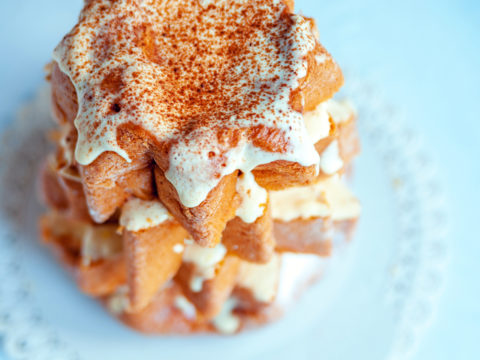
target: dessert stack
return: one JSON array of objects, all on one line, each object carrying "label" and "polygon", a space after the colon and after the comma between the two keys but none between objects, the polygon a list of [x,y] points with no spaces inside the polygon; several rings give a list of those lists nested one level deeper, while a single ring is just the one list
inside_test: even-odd
[{"label": "dessert stack", "polygon": [[314,20],[294,14],[292,1],[250,0],[197,1],[123,0],[114,1],[86,0],[78,22],[55,49],[48,76],[52,90],[52,111],[57,124],[50,134],[56,150],[48,156],[42,175],[42,194],[49,209],[40,219],[41,236],[62,264],[71,272],[81,291],[95,298],[124,323],[140,331],[150,333],[179,333],[214,332],[229,334],[266,323],[280,316],[308,285],[320,276],[323,262],[334,252],[334,242],[349,240],[361,210],[359,204],[343,181],[359,148],[353,108],[348,101],[332,99],[344,81],[341,71],[328,52],[320,45]]}]

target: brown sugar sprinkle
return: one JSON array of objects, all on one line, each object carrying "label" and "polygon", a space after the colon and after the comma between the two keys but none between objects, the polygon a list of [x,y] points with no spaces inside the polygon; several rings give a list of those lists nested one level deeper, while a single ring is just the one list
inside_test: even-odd
[{"label": "brown sugar sprinkle", "polygon": [[75,86],[79,102],[79,111],[75,123],[79,134],[75,156],[79,163],[88,164],[104,151],[114,151],[129,161],[130,155],[116,143],[116,131],[121,124],[132,123],[141,127],[160,142],[172,141],[167,177],[178,188],[200,183],[208,187],[233,167],[247,171],[266,160],[265,158],[246,158],[240,150],[236,159],[231,155],[222,165],[218,161],[218,156],[229,152],[233,146],[254,146],[265,152],[275,153],[278,158],[311,165],[318,162],[318,157],[308,139],[300,114],[291,109],[289,102],[291,91],[298,86],[298,80],[307,74],[305,56],[316,44],[309,25],[302,17],[290,13],[282,0],[276,0],[88,0],[80,16],[79,22],[55,49],[54,58]]}]

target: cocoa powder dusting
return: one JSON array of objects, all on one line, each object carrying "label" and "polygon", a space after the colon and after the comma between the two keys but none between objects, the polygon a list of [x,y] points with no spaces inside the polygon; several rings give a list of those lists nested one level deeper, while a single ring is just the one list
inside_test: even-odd
[{"label": "cocoa powder dusting", "polygon": [[301,141],[305,131],[300,115],[292,110],[289,104],[290,92],[294,90],[303,74],[306,53],[314,48],[315,41],[303,18],[290,13],[282,1],[264,0],[220,0],[216,1],[186,0],[92,0],[86,2],[78,23],[56,48],[54,56],[63,72],[67,73],[76,89],[80,105],[75,124],[79,133],[76,156],[79,163],[88,164],[104,151],[115,151],[128,160],[130,154],[116,144],[116,130],[122,124],[131,123],[142,128],[160,143],[167,141],[182,148],[172,150],[170,163],[174,162],[178,173],[187,171],[184,162],[192,160],[181,153],[199,151],[198,157],[213,169],[208,173],[216,178],[219,170],[213,167],[228,168],[229,161],[219,164],[218,157],[239,144],[248,143],[268,152],[288,153],[291,158],[299,146],[293,140]]}]

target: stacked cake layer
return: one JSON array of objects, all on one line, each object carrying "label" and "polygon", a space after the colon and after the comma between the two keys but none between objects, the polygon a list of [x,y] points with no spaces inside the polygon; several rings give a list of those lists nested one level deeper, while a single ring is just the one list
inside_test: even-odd
[{"label": "stacked cake layer", "polygon": [[298,293],[320,274],[324,258],[331,254],[333,240],[349,238],[360,212],[359,204],[342,180],[359,148],[355,124],[355,113],[348,102],[331,99],[343,82],[340,69],[316,38],[314,21],[292,14],[293,3],[280,1],[197,1],[177,2],[121,0],[115,2],[96,0],[86,2],[79,22],[55,49],[51,73],[53,113],[59,126],[51,133],[57,150],[48,158],[43,173],[43,195],[50,210],[40,221],[42,237],[72,273],[82,291],[101,300],[114,315],[141,332],[184,333],[207,331],[230,333],[276,318]]}]

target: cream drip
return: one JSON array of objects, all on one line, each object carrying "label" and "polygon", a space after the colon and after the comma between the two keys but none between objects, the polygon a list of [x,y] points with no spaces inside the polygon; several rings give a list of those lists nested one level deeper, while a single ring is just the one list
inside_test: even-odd
[{"label": "cream drip", "polygon": [[241,202],[236,211],[236,216],[240,217],[245,223],[251,223],[255,222],[257,218],[261,217],[264,213],[267,205],[268,195],[266,190],[258,185],[255,180],[254,175],[251,172],[240,175],[236,184],[236,189],[241,198]]},{"label": "cream drip", "polygon": [[321,169],[324,174],[331,175],[335,173],[340,170],[343,166],[343,161],[340,155],[338,140],[335,139],[325,148],[321,155],[320,164]]},{"label": "cream drip", "polygon": [[233,309],[234,310],[238,302],[233,296],[225,301],[222,308],[220,312],[212,321],[212,323],[219,332],[225,334],[231,334],[235,333],[238,329],[240,325],[240,321],[238,317],[233,314]]},{"label": "cream drip", "polygon": [[[189,207],[198,206],[223,176],[239,169],[246,174],[259,165],[278,160],[293,161],[305,166],[318,165],[319,158],[303,124],[302,115],[290,108],[290,94],[307,72],[306,55],[315,48],[315,40],[308,22],[299,15],[288,15],[292,21],[283,20],[285,6],[280,0],[268,2],[258,0],[257,6],[250,7],[242,0],[217,2],[204,9],[196,2],[185,2],[178,0],[178,7],[173,2],[120,0],[115,2],[97,0],[90,3],[81,14],[80,22],[58,45],[53,55],[61,70],[69,76],[77,92],[79,111],[75,120],[78,136],[75,158],[82,165],[89,164],[105,151],[114,151],[129,162],[131,157],[117,142],[117,129],[128,122],[140,126],[160,142],[170,142],[169,167],[165,174],[167,178],[175,187],[183,204]],[[285,151],[269,152],[254,147],[246,134],[242,133],[236,146],[230,150],[230,140],[223,144],[217,137],[219,129],[249,129],[257,124],[284,132],[287,145]],[[148,49],[138,45],[138,33],[145,23],[152,32],[152,40],[162,51],[162,59],[153,58]],[[239,40],[234,37],[243,34],[246,19],[241,16],[242,10],[248,7],[248,11],[262,11],[259,17],[267,26],[249,29],[249,33]],[[237,57],[221,52],[236,44],[251,44]],[[215,107],[219,100],[201,88],[215,82],[215,91],[224,96],[227,100]],[[117,79],[118,89],[112,90],[102,85],[105,79]],[[214,30],[217,25],[225,26],[225,37]],[[185,133],[199,118],[203,119],[193,131]],[[202,103],[187,103],[188,98],[200,99]],[[182,19],[174,13],[181,8],[183,13]],[[165,65],[170,61],[178,64],[177,68]],[[188,96],[182,95],[179,91],[184,88]],[[205,52],[198,55],[195,49],[201,49]],[[196,28],[194,35],[191,29],[194,24]]]},{"label": "cream drip", "polygon": [[215,269],[217,264],[222,261],[226,254],[226,249],[221,243],[212,248],[203,247],[195,243],[187,243],[183,253],[183,262],[193,263],[195,266],[194,274],[191,280],[190,285],[191,290],[195,292],[201,292],[204,280],[212,279],[215,275]]},{"label": "cream drip", "polygon": [[328,102],[322,102],[312,111],[306,112],[304,115],[304,120],[307,131],[313,143],[316,143],[321,140],[329,136],[331,126],[330,121],[330,117],[328,111]]},{"label": "cream drip", "polygon": [[195,319],[196,317],[196,309],[194,305],[183,296],[180,295],[175,297],[174,302],[174,306],[180,310],[187,319]]}]

